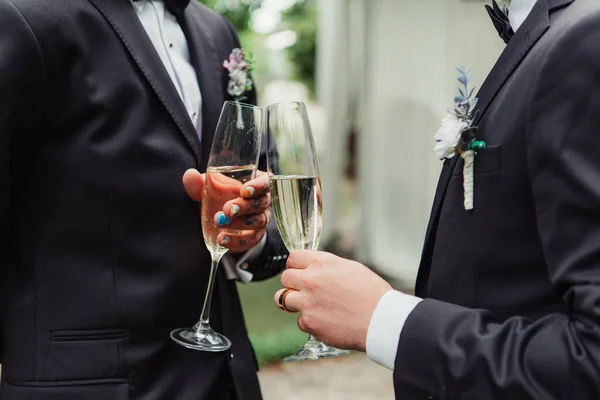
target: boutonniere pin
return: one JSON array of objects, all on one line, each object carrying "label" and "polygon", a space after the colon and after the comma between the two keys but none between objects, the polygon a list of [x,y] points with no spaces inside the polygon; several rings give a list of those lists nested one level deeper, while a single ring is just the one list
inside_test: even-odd
[{"label": "boutonniere pin", "polygon": [[462,67],[456,70],[459,72],[458,80],[461,85],[458,95],[454,99],[454,108],[448,112],[435,136],[436,144],[434,150],[441,160],[449,159],[458,154],[464,159],[463,177],[464,181],[464,202],[465,210],[473,210],[474,178],[474,164],[476,151],[486,147],[486,142],[475,140],[479,129],[471,124],[478,114],[474,111],[478,101],[473,95],[475,88],[469,86],[471,81],[470,68]]},{"label": "boutonniere pin", "polygon": [[235,48],[223,64],[224,68],[229,72],[228,94],[232,96],[235,100],[240,102],[246,99],[246,93],[252,90],[253,84],[250,74],[252,70],[252,61],[250,57],[247,58],[244,50],[239,48]]}]

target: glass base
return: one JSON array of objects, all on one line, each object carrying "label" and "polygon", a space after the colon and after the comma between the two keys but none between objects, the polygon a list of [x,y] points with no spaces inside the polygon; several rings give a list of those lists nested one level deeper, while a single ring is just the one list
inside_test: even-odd
[{"label": "glass base", "polygon": [[205,330],[197,331],[192,328],[180,328],[182,329],[177,329],[171,332],[170,336],[173,341],[189,349],[210,352],[222,352],[228,350],[231,346],[231,342],[226,337],[211,330]]},{"label": "glass base", "polygon": [[299,352],[292,356],[287,357],[283,360],[286,362],[295,362],[311,360],[316,360],[328,358],[332,358],[341,356],[348,355],[349,351],[345,350],[341,350],[327,345],[318,341],[309,339],[309,340]]}]

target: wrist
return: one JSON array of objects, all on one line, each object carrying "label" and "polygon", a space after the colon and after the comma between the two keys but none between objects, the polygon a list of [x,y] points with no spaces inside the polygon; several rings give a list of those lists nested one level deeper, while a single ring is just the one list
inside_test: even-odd
[{"label": "wrist", "polygon": [[405,323],[408,317],[421,300],[420,298],[413,296],[404,294],[398,291],[393,290],[385,293],[379,302],[372,316],[367,337],[367,354],[371,360],[391,370],[394,369],[396,354],[401,333]]},{"label": "wrist", "polygon": [[386,285],[383,285],[376,290],[372,296],[370,296],[369,306],[367,310],[363,319],[363,327],[360,341],[356,349],[357,350],[362,352],[366,352],[367,346],[367,340],[369,329],[373,315],[375,312],[382,299],[388,292],[393,291],[393,288],[386,281]]}]

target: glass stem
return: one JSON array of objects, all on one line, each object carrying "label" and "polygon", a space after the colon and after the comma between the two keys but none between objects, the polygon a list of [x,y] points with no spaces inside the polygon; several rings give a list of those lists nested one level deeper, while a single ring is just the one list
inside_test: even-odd
[{"label": "glass stem", "polygon": [[210,322],[209,323],[212,298],[213,292],[218,269],[219,262],[225,253],[219,253],[217,254],[211,254],[211,268],[209,281],[200,321],[196,325],[194,328],[198,333],[202,332],[211,331]]},{"label": "glass stem", "polygon": [[323,344],[317,340],[311,335],[310,334],[307,340],[306,345],[306,346],[313,347],[319,346]]}]

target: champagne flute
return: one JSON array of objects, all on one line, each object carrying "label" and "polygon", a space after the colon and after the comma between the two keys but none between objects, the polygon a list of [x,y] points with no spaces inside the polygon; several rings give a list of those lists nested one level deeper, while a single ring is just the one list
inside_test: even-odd
[{"label": "champagne flute", "polygon": [[171,339],[186,348],[210,352],[221,352],[230,348],[231,342],[225,336],[213,331],[209,321],[212,295],[219,263],[228,250],[219,243],[218,238],[221,233],[237,234],[241,232],[219,226],[215,220],[215,215],[222,210],[225,203],[239,197],[241,187],[247,182],[254,179],[259,158],[262,135],[263,110],[261,108],[237,102],[228,102],[224,104],[216,130],[208,164],[201,208],[201,217],[204,240],[212,259],[209,282],[200,320],[194,327],[177,329],[171,332]]},{"label": "champagne flute", "polygon": [[[299,102],[285,102],[267,106],[266,116],[268,147],[268,164],[270,175],[270,185],[273,210],[279,231],[288,250],[318,250],[322,224],[322,193],[316,153],[310,125],[305,105]],[[335,357],[348,354],[348,351],[336,349],[318,341],[311,334],[307,342],[297,354],[287,357],[284,361],[301,361]]]}]

